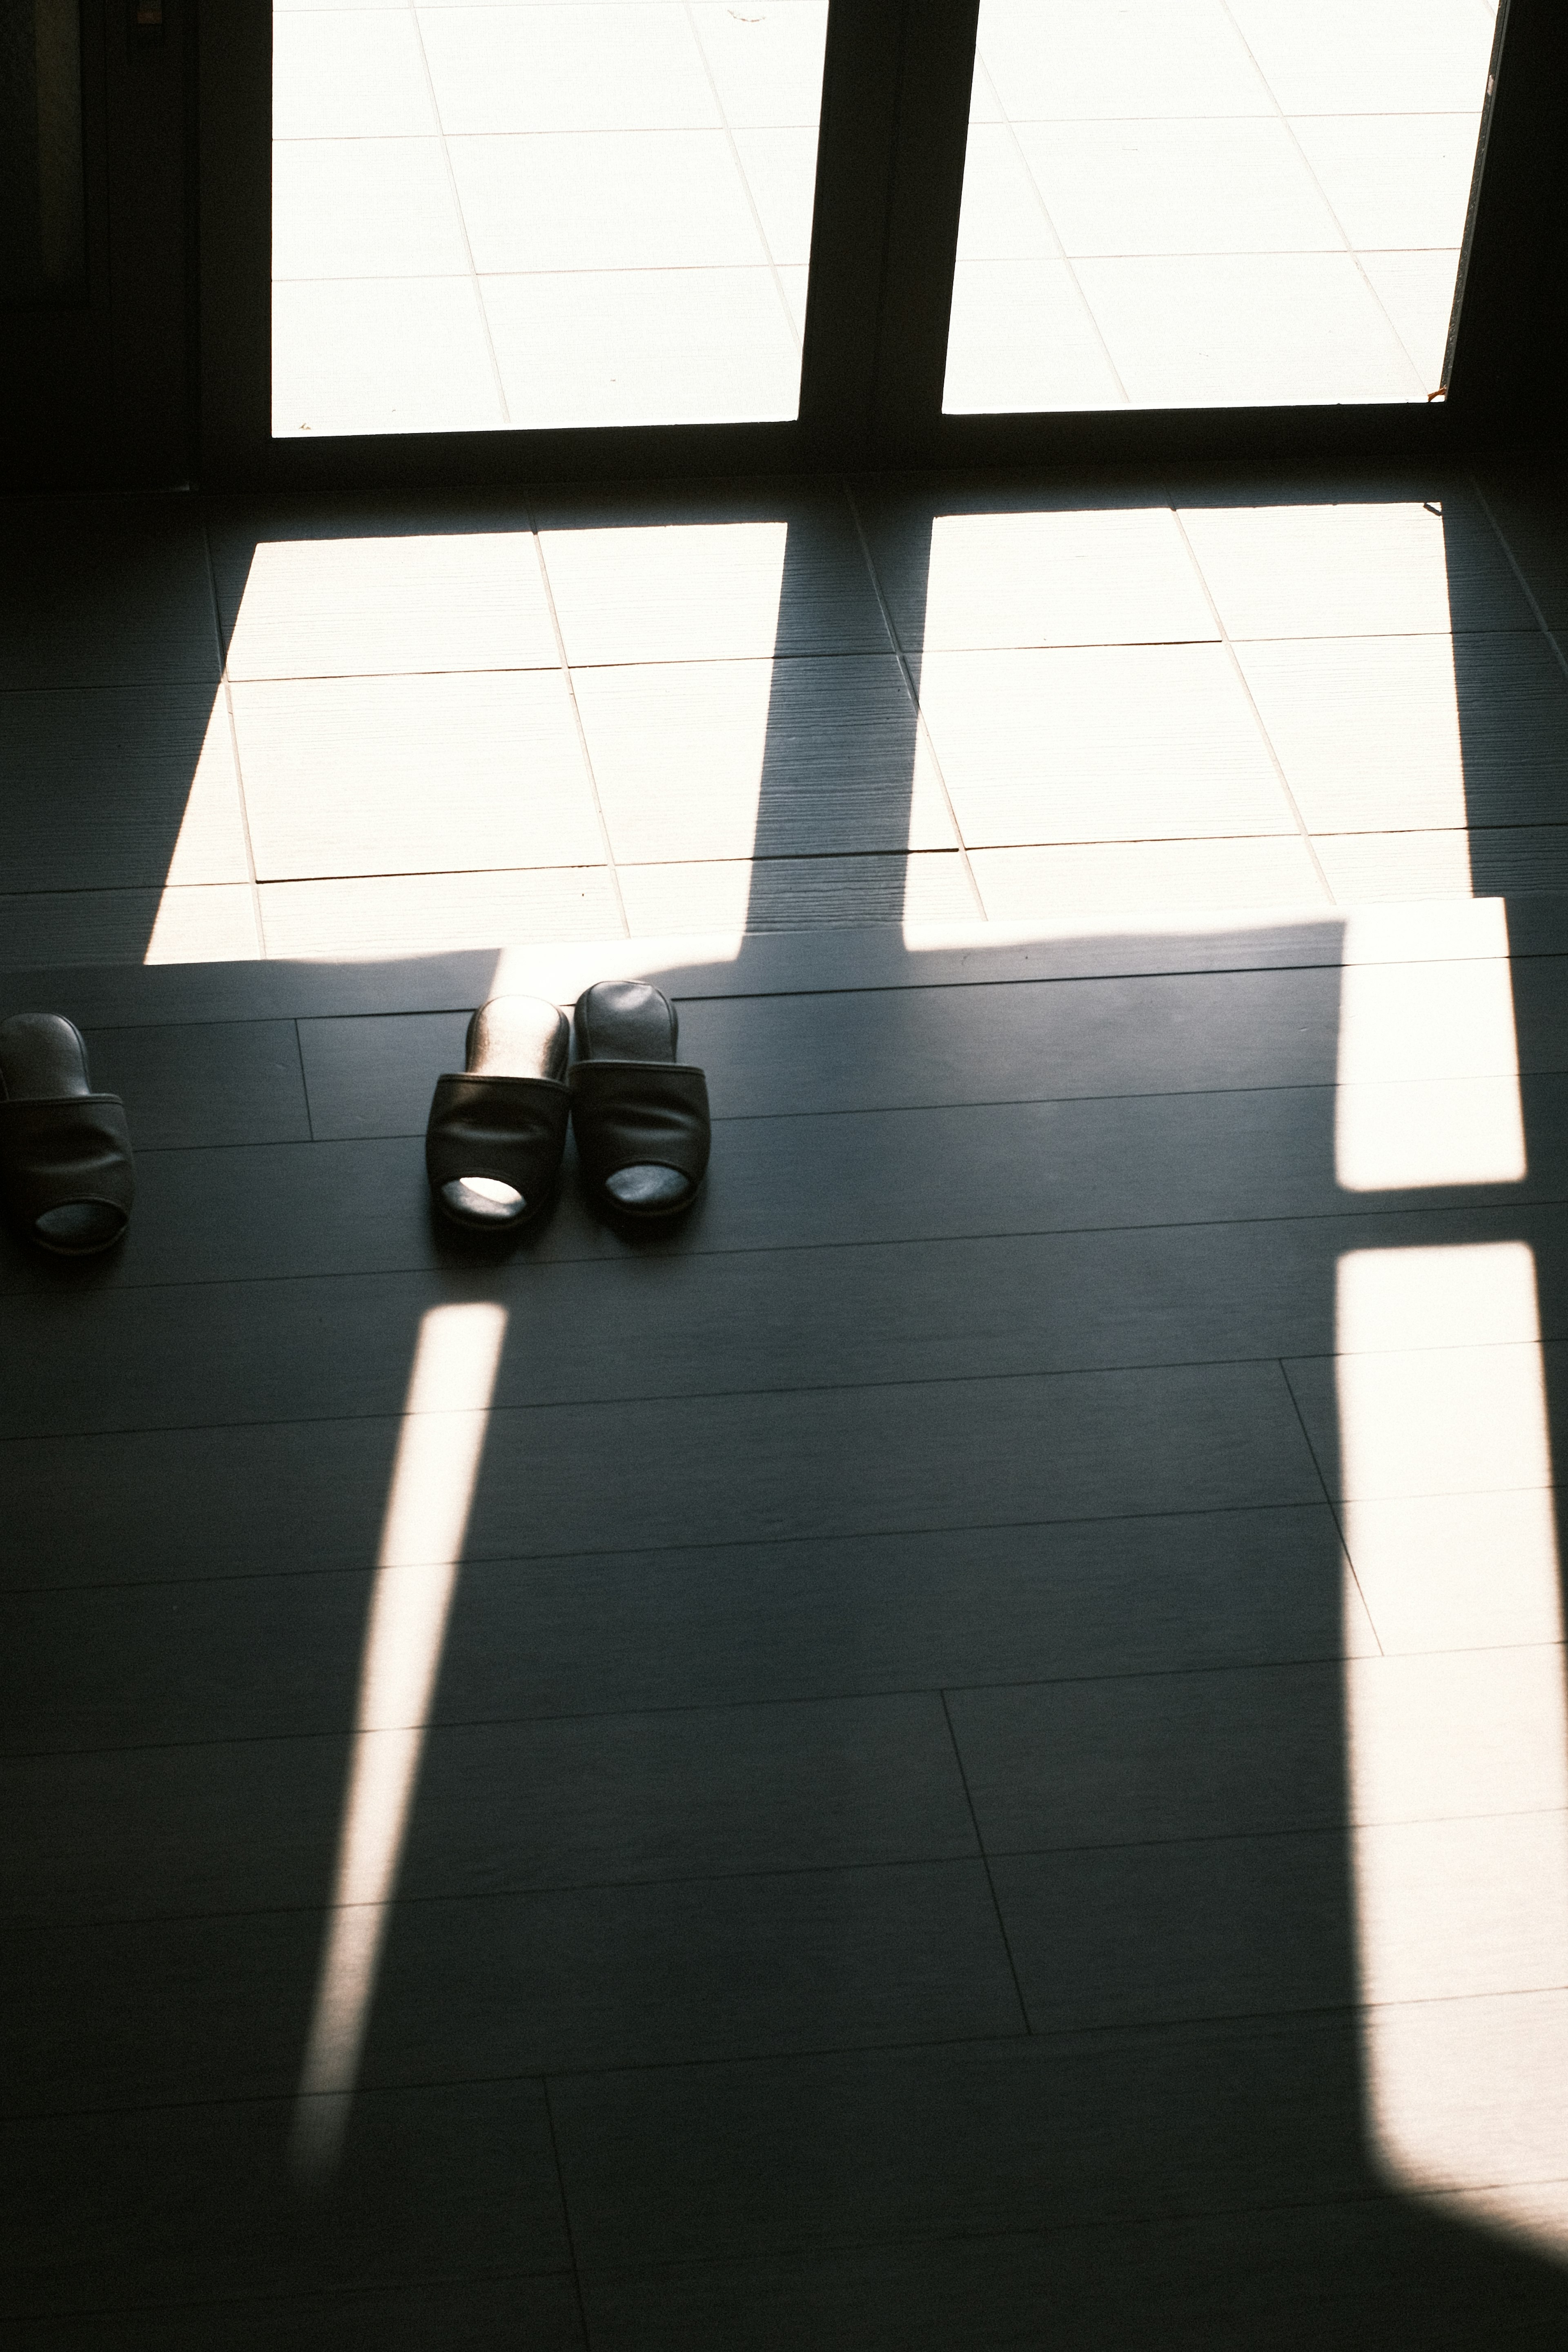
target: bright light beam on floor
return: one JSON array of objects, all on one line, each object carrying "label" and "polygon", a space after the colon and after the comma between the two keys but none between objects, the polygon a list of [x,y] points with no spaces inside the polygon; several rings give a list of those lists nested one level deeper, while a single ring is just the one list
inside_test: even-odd
[{"label": "bright light beam on floor", "polygon": [[1347,1548],[1385,1652],[1346,1663],[1349,1772],[1368,2144],[1391,2185],[1557,2253],[1568,2255],[1568,1728],[1554,1501],[1532,1253],[1521,1244],[1352,1253],[1339,1265],[1337,1366]]},{"label": "bright light beam on floor", "polygon": [[1339,1031],[1335,1142],[1338,1181],[1349,1191],[1372,1191],[1521,1181],[1527,1171],[1505,908],[1490,901],[1487,919],[1495,930],[1495,953],[1458,961],[1399,963],[1358,960],[1356,917],[1347,926]]},{"label": "bright light beam on floor", "polygon": [[405,1409],[367,1626],[356,1722],[331,1911],[296,2112],[292,2153],[297,2175],[310,2181],[330,2177],[339,2158],[363,2042],[417,1776],[422,1746],[480,1462],[507,1318],[499,1305],[477,1303],[432,1309],[423,1318]]}]

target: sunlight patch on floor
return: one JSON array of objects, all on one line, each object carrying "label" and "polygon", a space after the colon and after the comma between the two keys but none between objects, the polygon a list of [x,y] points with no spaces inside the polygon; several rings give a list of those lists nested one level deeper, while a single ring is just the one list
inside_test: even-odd
[{"label": "sunlight patch on floor", "polygon": [[[1341,1480],[1351,1576],[1363,1577],[1384,1631],[1384,1654],[1347,1663],[1348,1773],[1369,2142],[1390,2183],[1568,2253],[1568,2125],[1560,2093],[1568,2044],[1568,1739],[1555,1512],[1533,1257],[1521,1243],[1350,1253],[1339,1265],[1338,1302]],[[1480,1647],[1439,1649],[1433,1639],[1480,1642]]]},{"label": "sunlight patch on floor", "polygon": [[340,2152],[366,2032],[416,1783],[421,1752],[482,1453],[508,1316],[496,1304],[473,1303],[432,1309],[423,1318],[405,1409],[365,1638],[354,1739],[325,1946],[296,2110],[293,2147],[296,2170],[306,2180],[330,2176]]}]

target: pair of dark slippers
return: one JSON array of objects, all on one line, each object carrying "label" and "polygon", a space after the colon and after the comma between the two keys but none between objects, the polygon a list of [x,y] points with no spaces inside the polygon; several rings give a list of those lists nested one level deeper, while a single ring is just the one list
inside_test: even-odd
[{"label": "pair of dark slippers", "polygon": [[[577,1059],[570,1063],[571,1029],[558,1006],[528,997],[491,999],[469,1021],[466,1071],[438,1080],[426,1134],[426,1164],[433,1193],[446,1217],[492,1235],[530,1223],[549,1204],[571,1120],[588,1190],[605,1206],[626,1218],[668,1218],[690,1205],[707,1171],[711,1133],[703,1071],[677,1062],[678,1018],[668,1000],[646,982],[602,982],[580,998],[575,1012]],[[92,1090],[85,1041],[65,1015],[30,1012],[0,1022],[0,1202],[37,1244],[58,1255],[88,1256],[113,1247],[127,1229],[135,1191],[133,1154],[122,1099]]]},{"label": "pair of dark slippers", "polygon": [[472,1231],[496,1234],[531,1223],[552,1199],[570,1121],[586,1188],[602,1207],[625,1219],[649,1220],[676,1216],[690,1205],[703,1180],[711,1145],[705,1073],[676,1060],[679,1024],[674,1008],[658,990],[642,982],[605,982],[588,989],[577,1001],[572,1025],[555,1004],[524,995],[492,999],[475,1013],[468,1025],[465,1071],[443,1076],[437,1084],[426,1132],[426,1167],[434,1199],[446,1218]]}]

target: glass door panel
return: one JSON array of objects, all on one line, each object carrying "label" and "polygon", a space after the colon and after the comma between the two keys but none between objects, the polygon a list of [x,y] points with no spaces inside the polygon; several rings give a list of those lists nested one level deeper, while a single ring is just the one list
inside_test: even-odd
[{"label": "glass door panel", "polygon": [[1423,402],[1439,389],[1497,17],[1495,0],[982,0],[943,405],[946,413]]},{"label": "glass door panel", "polygon": [[342,7],[275,0],[273,28],[272,433],[279,437],[791,419],[797,414],[827,0],[376,0]]}]

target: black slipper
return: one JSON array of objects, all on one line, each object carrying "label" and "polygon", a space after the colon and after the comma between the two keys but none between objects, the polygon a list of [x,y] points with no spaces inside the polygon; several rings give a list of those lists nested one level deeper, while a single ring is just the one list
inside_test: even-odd
[{"label": "black slipper", "polygon": [[468,1029],[465,1072],[443,1075],[437,1084],[426,1131],[426,1169],[434,1198],[447,1219],[470,1229],[494,1234],[529,1223],[544,1209],[552,1196],[564,1148],[571,1101],[565,1077],[571,1032],[564,1015],[555,1004],[524,995],[493,999],[475,1012]]},{"label": "black slipper", "polygon": [[0,1198],[39,1245],[59,1255],[86,1255],[110,1248],[124,1235],[134,1197],[134,1165],[128,1126],[121,1097],[91,1091],[85,1042],[72,1022],[58,1013],[20,1013],[0,1024]]},{"label": "black slipper", "polygon": [[678,1016],[668,1000],[649,984],[635,981],[598,982],[578,1000],[574,1019],[579,1056],[570,1071],[573,1122],[584,1171],[591,1190],[619,1213],[644,1217],[672,1215],[688,1207],[704,1179],[711,1144],[706,1077],[700,1067],[677,1063]]}]

